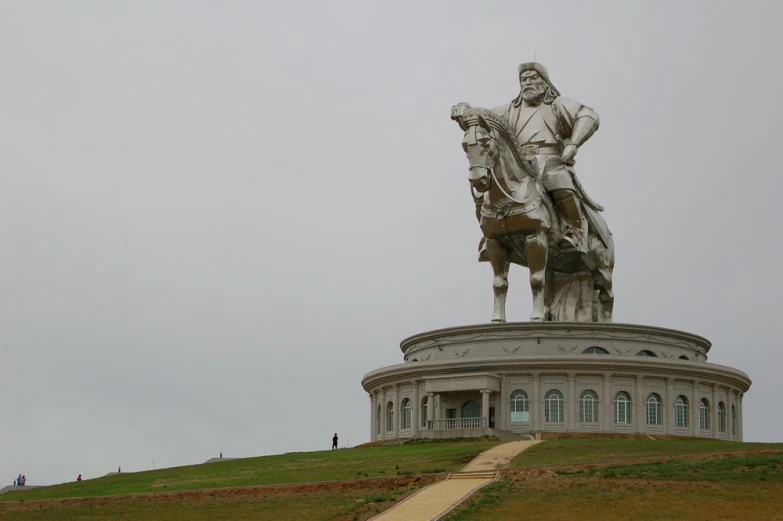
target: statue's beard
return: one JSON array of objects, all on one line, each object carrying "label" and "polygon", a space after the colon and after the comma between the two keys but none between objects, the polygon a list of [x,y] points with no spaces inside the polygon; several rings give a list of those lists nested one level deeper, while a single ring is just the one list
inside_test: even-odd
[{"label": "statue's beard", "polygon": [[542,100],[545,93],[545,89],[541,88],[531,87],[526,87],[522,89],[522,98],[526,103],[531,104],[540,104]]}]

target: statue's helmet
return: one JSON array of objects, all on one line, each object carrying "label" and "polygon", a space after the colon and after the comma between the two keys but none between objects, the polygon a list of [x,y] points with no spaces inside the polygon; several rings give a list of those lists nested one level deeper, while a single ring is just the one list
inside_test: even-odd
[{"label": "statue's helmet", "polygon": [[[518,65],[518,78],[524,71],[536,71],[546,83],[549,88],[545,96],[545,103],[550,103],[558,96],[560,96],[560,92],[556,88],[551,81],[546,67],[542,64],[535,62],[529,62]],[[521,93],[518,99],[521,99]]]}]

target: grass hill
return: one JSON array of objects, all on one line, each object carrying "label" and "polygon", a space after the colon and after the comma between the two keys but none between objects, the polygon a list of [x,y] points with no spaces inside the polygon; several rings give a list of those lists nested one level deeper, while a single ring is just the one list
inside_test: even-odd
[{"label": "grass hill", "polygon": [[[177,520],[364,521],[425,485],[441,480],[444,472],[458,470],[479,453],[497,444],[495,439],[443,441],[421,441],[395,446],[371,445],[334,451],[284,454],[135,473],[125,473],[96,479],[0,495],[0,520],[125,521]],[[448,517],[448,521],[600,519],[604,520],[639,519],[648,520],[783,519],[783,445],[676,439],[657,440],[631,436],[627,437],[568,437],[539,444],[517,457],[498,483],[486,488]]]}]

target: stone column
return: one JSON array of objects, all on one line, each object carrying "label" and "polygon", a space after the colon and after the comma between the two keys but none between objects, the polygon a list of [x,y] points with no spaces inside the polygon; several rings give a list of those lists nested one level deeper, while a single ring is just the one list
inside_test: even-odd
[{"label": "stone column", "polygon": [[372,393],[368,393],[370,400],[371,411],[370,418],[371,427],[370,434],[370,441],[375,441],[375,421],[376,407],[375,400]]},{"label": "stone column", "polygon": [[578,424],[578,402],[575,393],[575,382],[576,378],[574,373],[567,373],[567,386],[565,424],[566,431],[576,431]]},{"label": "stone column", "polygon": [[533,384],[531,400],[531,409],[530,413],[531,423],[531,428],[533,431],[537,431],[541,429],[543,425],[541,421],[543,417],[543,398],[541,395],[541,375],[538,373],[533,373],[532,376]]},{"label": "stone column", "polygon": [[440,394],[435,394],[433,399],[435,408],[434,413],[433,420],[439,420],[443,419],[443,414],[442,408],[443,402]]},{"label": "stone column", "polygon": [[496,427],[506,430],[510,430],[510,398],[508,388],[508,381],[506,375],[501,375],[501,390],[498,399],[498,404],[496,408]]},{"label": "stone column", "polygon": [[713,438],[718,438],[719,429],[718,414],[718,387],[715,383],[711,385],[712,390],[711,413],[711,429]]},{"label": "stone column", "polygon": [[645,432],[646,419],[645,414],[644,380],[643,376],[635,375],[635,383],[634,392],[631,398],[632,400],[631,412],[632,416],[632,424],[634,427],[634,431],[640,434]]},{"label": "stone column", "polygon": [[412,402],[411,417],[411,437],[416,438],[418,434],[420,420],[420,416],[419,389],[419,383],[415,381],[411,382],[412,386],[412,396],[411,398]]},{"label": "stone column", "polygon": [[603,387],[604,387],[602,400],[603,405],[599,407],[599,414],[603,415],[599,419],[602,432],[611,432],[612,430],[611,418],[612,390],[611,386],[612,382],[612,373],[604,373],[603,378]]},{"label": "stone column", "polygon": [[699,383],[696,379],[691,382],[691,428],[692,436],[698,436],[700,430],[699,421],[700,415],[699,417],[698,399],[699,393],[698,389]]},{"label": "stone column", "polygon": [[489,427],[489,409],[490,395],[492,391],[487,389],[485,389],[480,391],[482,395],[482,407],[481,416],[486,420],[482,420],[487,423],[485,423],[484,427]]},{"label": "stone column", "polygon": [[744,394],[738,394],[739,397],[738,402],[737,414],[738,416],[737,424],[738,436],[738,441],[744,441],[743,411],[743,404]]},{"label": "stone column", "polygon": [[674,378],[667,378],[665,397],[663,397],[663,411],[665,432],[669,434],[675,434],[675,428],[674,405],[675,397]]},{"label": "stone column", "polygon": [[434,419],[435,401],[435,397],[434,393],[429,392],[427,395],[427,429],[431,428],[429,422],[433,421]]},{"label": "stone column", "polygon": [[401,417],[400,416],[400,394],[399,385],[395,384],[393,387],[394,392],[393,409],[393,430],[395,439],[399,438],[400,430]]},{"label": "stone column", "polygon": [[729,387],[727,390],[727,441],[734,441],[735,432],[734,411],[736,407],[735,402],[735,394],[733,390]]}]

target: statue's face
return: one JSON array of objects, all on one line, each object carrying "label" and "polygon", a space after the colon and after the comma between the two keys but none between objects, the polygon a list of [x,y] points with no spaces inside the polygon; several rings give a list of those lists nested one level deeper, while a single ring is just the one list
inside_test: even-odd
[{"label": "statue's face", "polygon": [[533,70],[522,71],[520,75],[520,85],[522,92],[522,97],[525,102],[540,102],[547,89],[548,85],[538,72]]}]

